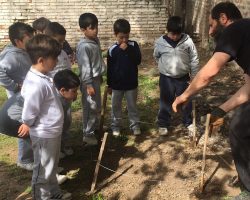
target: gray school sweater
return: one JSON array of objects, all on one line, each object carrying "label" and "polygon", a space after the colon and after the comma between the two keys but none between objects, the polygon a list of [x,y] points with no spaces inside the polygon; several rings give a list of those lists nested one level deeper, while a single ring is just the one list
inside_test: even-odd
[{"label": "gray school sweater", "polygon": [[16,47],[11,44],[11,45],[6,46],[4,50],[1,52],[0,57],[0,86],[2,86],[5,88],[9,91],[16,92],[17,88],[17,84],[22,84],[29,69],[32,64],[30,59],[29,56],[25,50]]},{"label": "gray school sweater", "polygon": [[77,45],[76,50],[76,56],[79,69],[80,77],[81,81],[87,84],[91,85],[93,81],[93,78],[96,77],[100,76],[105,70],[105,64],[103,60],[99,41],[98,38],[96,41],[85,38],[82,38]]},{"label": "gray school sweater", "polygon": [[183,34],[182,38],[178,43],[176,47],[174,48],[161,36],[160,38],[156,40],[154,49],[154,53],[153,55],[156,60],[158,64],[159,72],[164,75],[174,78],[179,78],[184,76],[190,73],[192,78],[196,75],[199,69],[199,61],[197,51],[195,46],[191,38],[187,34]]}]

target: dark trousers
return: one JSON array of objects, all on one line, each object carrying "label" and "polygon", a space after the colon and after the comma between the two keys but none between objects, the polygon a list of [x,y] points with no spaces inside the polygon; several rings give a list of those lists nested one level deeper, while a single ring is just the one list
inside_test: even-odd
[{"label": "dark trousers", "polygon": [[237,172],[239,176],[241,182],[245,188],[246,189],[250,192],[250,119],[249,115],[250,111],[250,102],[241,106],[236,112],[234,116],[230,125],[230,143],[232,151],[232,155],[234,160]]},{"label": "dark trousers", "polygon": [[[160,103],[158,117],[158,126],[161,127],[167,128],[170,124],[172,108],[172,104],[177,96],[181,95],[185,90],[188,86],[188,81],[190,80],[189,75],[187,75],[181,78],[173,78],[160,74],[159,84],[160,90]],[[192,110],[192,106],[191,102],[189,102],[182,111],[183,117],[183,123],[186,127],[192,123],[192,118],[191,114]]]}]

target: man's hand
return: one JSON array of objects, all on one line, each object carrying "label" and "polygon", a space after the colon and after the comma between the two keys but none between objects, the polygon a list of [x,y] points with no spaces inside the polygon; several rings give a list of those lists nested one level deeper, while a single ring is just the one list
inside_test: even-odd
[{"label": "man's hand", "polygon": [[216,107],[211,113],[210,126],[210,130],[212,134],[218,131],[221,126],[223,125],[224,121],[224,117],[226,114],[226,112],[220,108],[218,107]]},{"label": "man's hand", "polygon": [[181,95],[177,97],[173,103],[172,106],[173,111],[176,112],[180,110],[181,110],[182,107],[186,105],[185,104],[189,103],[188,102],[188,98],[186,98],[182,95]]},{"label": "man's hand", "polygon": [[21,137],[27,137],[29,134],[29,126],[25,125],[27,124],[23,124],[19,127],[18,132],[18,136]]},{"label": "man's hand", "polygon": [[95,95],[95,91],[93,87],[91,86],[87,86],[87,94],[90,96],[94,96]]}]

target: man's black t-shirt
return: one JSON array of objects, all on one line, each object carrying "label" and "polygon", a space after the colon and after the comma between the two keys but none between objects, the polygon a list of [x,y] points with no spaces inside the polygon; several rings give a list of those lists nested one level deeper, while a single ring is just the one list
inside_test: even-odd
[{"label": "man's black t-shirt", "polygon": [[221,35],[219,39],[214,52],[223,52],[230,55],[231,56],[231,60],[235,60],[239,66],[243,69],[246,74],[250,75],[250,19],[241,19],[231,24],[227,27],[225,29]]}]

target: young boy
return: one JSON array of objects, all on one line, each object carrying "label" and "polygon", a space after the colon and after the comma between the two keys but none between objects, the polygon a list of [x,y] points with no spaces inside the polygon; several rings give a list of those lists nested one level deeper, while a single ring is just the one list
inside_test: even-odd
[{"label": "young boy", "polygon": [[33,35],[34,29],[30,26],[21,22],[16,22],[9,27],[9,38],[12,44],[7,46],[0,54],[0,86],[3,86],[6,90],[8,98],[9,98],[20,90],[24,79],[31,65],[30,59],[25,49],[25,44]]},{"label": "young boy", "polygon": [[[24,81],[21,93],[24,99],[24,103],[22,117],[23,124],[29,126],[29,132],[32,143],[32,147],[34,155],[34,166],[32,180],[32,190],[34,199],[64,199],[72,197],[70,193],[63,194],[59,187],[56,175],[58,165],[61,141],[61,134],[63,126],[63,109],[55,87],[54,86],[52,78],[48,76],[48,73],[54,69],[57,62],[57,58],[61,51],[60,44],[52,38],[46,35],[39,34],[32,38],[26,45],[26,49],[32,61],[32,65]],[[24,130],[20,126],[19,132],[21,135]]]},{"label": "young boy", "polygon": [[80,74],[81,86],[82,97],[83,113],[83,142],[89,145],[95,145],[98,143],[96,138],[94,134],[97,129],[99,121],[99,116],[101,108],[101,96],[100,87],[102,78],[102,74],[105,69],[105,64],[103,60],[99,40],[97,37],[98,31],[98,19],[94,14],[90,13],[85,13],[80,16],[79,21],[79,25],[84,36],[77,45],[76,52],[76,56],[78,64]]},{"label": "young boy", "polygon": [[136,41],[129,40],[130,30],[130,25],[128,21],[124,19],[117,19],[114,24],[114,32],[117,42],[108,50],[107,65],[107,83],[109,88],[112,89],[112,122],[111,126],[114,136],[120,135],[120,127],[122,116],[122,101],[124,94],[127,102],[128,114],[130,122],[130,129],[133,131],[134,135],[140,135],[141,131],[138,123],[139,119],[136,104],[137,98],[138,76],[138,66],[141,62],[141,53],[138,45]]},{"label": "young boy", "polygon": [[[45,34],[45,30],[48,25],[49,25],[50,21],[50,20],[44,17],[41,17],[37,19],[32,23],[32,27],[36,30],[36,34]],[[63,43],[63,50],[66,52],[70,59],[73,64],[74,60],[74,53],[68,42],[65,40]]]},{"label": "young boy", "polygon": [[[159,135],[163,136],[168,134],[168,129],[170,125],[171,114],[172,110],[172,104],[176,97],[182,94],[189,85],[190,78],[195,76],[199,69],[199,62],[196,48],[191,38],[187,34],[183,33],[182,21],[180,17],[174,16],[170,17],[167,23],[167,29],[168,33],[164,35],[157,39],[155,43],[154,54],[153,54],[158,64],[160,75],[159,83],[160,91],[160,104],[158,116]],[[190,132],[193,130],[191,113],[192,111],[192,105],[190,101],[185,107],[183,111],[183,124],[188,128]]]},{"label": "young boy", "polygon": [[[60,97],[63,106],[64,112],[64,122],[62,134],[62,140],[60,158],[64,158],[66,156],[71,155],[74,153],[72,148],[68,146],[69,133],[69,129],[71,124],[72,119],[71,114],[71,102],[65,101],[64,102],[64,98]],[[65,29],[62,25],[57,22],[49,22],[46,27],[44,31],[44,34],[51,36],[53,38],[58,41],[61,46],[62,47],[65,41],[66,34],[66,30]],[[58,57],[58,61],[56,66],[50,73],[49,71],[49,76],[54,77],[56,73],[62,70],[67,69],[71,70],[71,63],[69,59],[69,58],[64,50],[60,50],[62,51]]]},{"label": "young boy", "polygon": [[[0,86],[2,86],[6,89],[7,97],[10,98],[16,93],[20,91],[23,81],[31,65],[31,62],[29,56],[25,50],[25,43],[33,36],[34,30],[31,26],[21,22],[16,22],[9,27],[9,38],[12,44],[5,47],[5,49],[1,52],[0,57]],[[17,165],[22,168],[28,170],[32,170],[33,166],[33,156],[29,141],[23,138],[18,138],[18,156]]]}]

